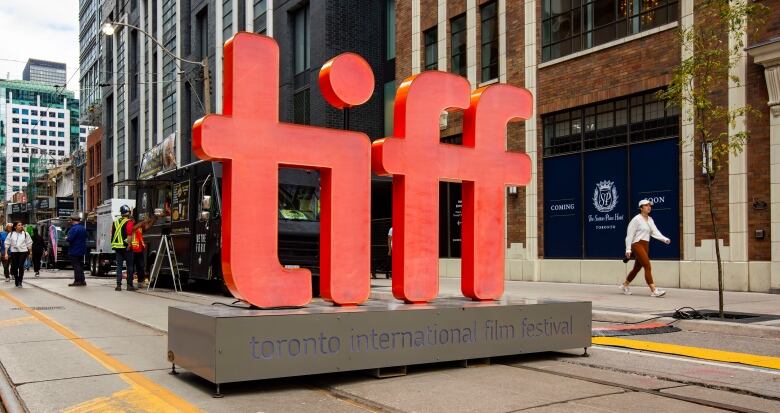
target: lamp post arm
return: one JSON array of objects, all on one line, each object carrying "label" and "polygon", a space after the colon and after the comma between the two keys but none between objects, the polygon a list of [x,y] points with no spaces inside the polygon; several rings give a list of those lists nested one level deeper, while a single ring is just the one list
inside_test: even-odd
[{"label": "lamp post arm", "polygon": [[201,61],[193,61],[181,58],[182,57],[177,56],[169,50],[161,43],[149,33],[142,29],[136,26],[127,23],[110,21],[108,24],[128,27],[139,31],[154,42],[157,45],[167,54],[175,59],[183,62],[192,64],[196,64],[200,66],[204,66],[204,63]]}]

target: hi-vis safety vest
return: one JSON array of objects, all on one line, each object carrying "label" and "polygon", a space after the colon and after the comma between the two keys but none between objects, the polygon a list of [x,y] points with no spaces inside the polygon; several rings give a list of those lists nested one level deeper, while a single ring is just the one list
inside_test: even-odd
[{"label": "hi-vis safety vest", "polygon": [[111,243],[111,247],[114,249],[126,249],[127,245],[124,238],[122,234],[122,230],[128,221],[128,219],[124,217],[114,221],[114,232]]}]

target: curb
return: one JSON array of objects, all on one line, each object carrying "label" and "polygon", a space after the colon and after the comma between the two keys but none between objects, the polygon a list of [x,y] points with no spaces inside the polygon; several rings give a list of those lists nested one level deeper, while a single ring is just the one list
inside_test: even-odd
[{"label": "curb", "polygon": [[662,317],[652,314],[646,314],[626,313],[611,311],[593,310],[592,315],[592,321],[623,323],[635,323],[652,319],[657,322],[668,323],[674,322],[675,325],[685,331],[692,331],[723,334],[761,338],[780,338],[780,327],[752,325],[734,323],[711,320],[679,320],[669,317]]},{"label": "curb", "polygon": [[[612,311],[598,310],[592,310],[592,321],[619,323],[636,323],[652,319],[652,320],[668,324],[674,322],[674,325],[685,331],[692,331],[723,334],[761,338],[780,338],[780,327],[742,324],[710,320],[679,320],[669,317],[659,317],[655,314],[639,313],[628,313]],[[369,298],[374,299],[393,300],[395,299],[390,291],[372,291]]]}]

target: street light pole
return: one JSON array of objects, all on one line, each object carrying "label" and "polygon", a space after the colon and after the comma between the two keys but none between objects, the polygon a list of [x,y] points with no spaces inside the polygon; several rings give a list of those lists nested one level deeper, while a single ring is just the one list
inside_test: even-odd
[{"label": "street light pole", "polygon": [[210,78],[208,58],[207,54],[202,61],[187,60],[176,55],[164,46],[164,45],[148,32],[136,26],[127,23],[110,21],[104,23],[101,27],[101,32],[107,36],[112,36],[115,32],[117,26],[124,26],[136,30],[140,32],[150,39],[161,48],[161,50],[171,57],[182,62],[201,66],[203,70],[204,92],[205,103],[204,104],[204,112],[207,114],[211,113],[210,94]]}]

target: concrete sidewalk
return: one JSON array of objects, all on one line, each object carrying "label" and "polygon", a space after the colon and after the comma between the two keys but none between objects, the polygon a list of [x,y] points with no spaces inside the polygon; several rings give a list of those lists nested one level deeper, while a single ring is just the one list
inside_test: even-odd
[{"label": "concrete sidewalk", "polygon": [[[593,305],[593,320],[613,322],[635,322],[666,313],[671,313],[682,307],[691,307],[697,310],[718,310],[718,291],[710,291],[668,288],[666,296],[659,298],[649,297],[649,287],[640,282],[632,283],[633,296],[625,296],[617,285],[604,285],[515,281],[505,281],[505,295],[514,298],[571,300],[578,301],[591,301]],[[724,311],[729,312],[737,312],[778,316],[778,319],[744,323],[689,320],[679,322],[675,324],[684,329],[742,335],[780,338],[780,295],[749,292],[724,292]],[[392,298],[390,279],[372,279],[372,298]],[[442,278],[440,282],[440,296],[460,296],[460,279]]]},{"label": "concrete sidewalk", "polygon": [[[667,289],[667,295],[662,298],[649,297],[649,288],[640,284],[635,285],[631,296],[623,295],[617,285],[604,285],[506,281],[505,288],[507,296],[514,298],[591,301],[593,305],[593,319],[597,321],[622,322],[636,322],[686,306],[699,310],[718,310],[718,291]],[[72,275],[70,271],[41,272],[41,278],[25,277],[26,283],[103,310],[166,333],[168,306],[181,304],[181,301],[198,304],[211,305],[216,302],[226,304],[234,302],[234,298],[214,294],[180,293],[159,289],[155,292],[148,292],[144,289],[136,293],[124,291],[114,292],[115,282],[113,278],[88,278],[86,288],[67,287]],[[776,315],[779,319],[747,323],[737,323],[713,321],[682,321],[675,324],[685,329],[751,336],[780,338],[780,295],[745,292],[724,292],[726,311]],[[371,279],[373,299],[392,299],[391,280],[381,279]],[[440,279],[440,296],[460,296],[460,279]]]}]

